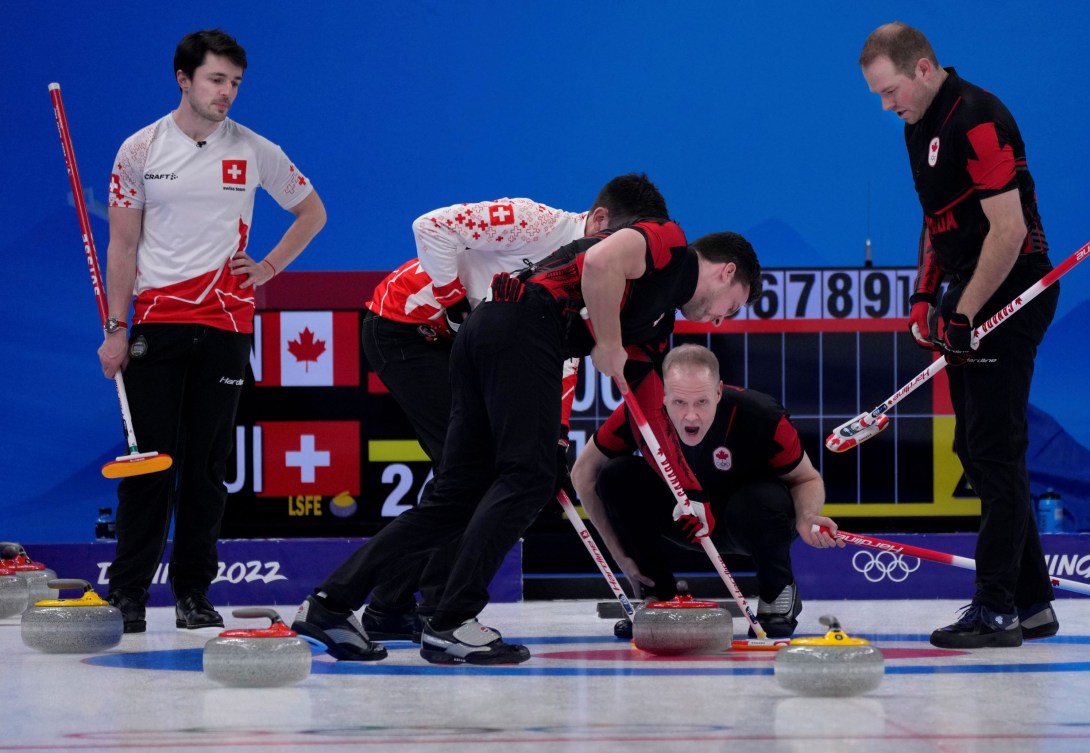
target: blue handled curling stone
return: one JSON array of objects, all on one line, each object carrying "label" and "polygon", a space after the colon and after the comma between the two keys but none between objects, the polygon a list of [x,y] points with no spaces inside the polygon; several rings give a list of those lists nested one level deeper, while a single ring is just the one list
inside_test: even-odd
[{"label": "blue handled curling stone", "polygon": [[24,611],[21,622],[21,636],[25,645],[49,653],[97,653],[118,645],[123,635],[123,619],[120,611],[99,597],[87,580],[70,579],[48,581],[48,588],[59,591],[79,588],[83,593],[79,599],[44,599],[38,601]]},{"label": "blue handled curling stone", "polygon": [[57,574],[46,566],[31,559],[22,545],[14,542],[0,542],[0,565],[15,571],[15,575],[26,582],[29,593],[28,603],[32,604],[40,599],[56,599],[58,595],[57,591],[48,587],[48,582],[57,578]]},{"label": "blue handled curling stone", "polygon": [[267,618],[272,622],[268,628],[227,630],[205,644],[203,656],[204,675],[215,681],[231,687],[272,687],[296,683],[305,679],[310,673],[312,656],[310,645],[287,626],[275,610],[264,608],[235,609],[232,614],[239,618]]},{"label": "blue handled curling stone", "polygon": [[850,637],[844,633],[835,617],[823,616],[818,621],[830,628],[824,636],[794,638],[788,647],[781,649],[776,656],[774,672],[777,681],[784,689],[807,696],[846,697],[864,693],[878,687],[884,675],[884,658],[882,652],[864,639]]},{"label": "blue handled curling stone", "polygon": [[13,569],[0,565],[0,619],[10,617],[21,614],[26,608],[29,602],[29,592],[25,579],[17,577]]},{"label": "blue handled curling stone", "polygon": [[729,612],[723,609],[715,602],[694,600],[688,592],[687,584],[683,581],[678,581],[678,595],[671,600],[650,602],[635,613],[632,628],[633,642],[638,649],[658,655],[701,654],[716,653],[730,649],[733,637],[733,619]]}]

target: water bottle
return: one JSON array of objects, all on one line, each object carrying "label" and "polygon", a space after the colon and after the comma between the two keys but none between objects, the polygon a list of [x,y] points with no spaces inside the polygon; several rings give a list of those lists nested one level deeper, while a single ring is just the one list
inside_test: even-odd
[{"label": "water bottle", "polygon": [[1050,488],[1038,497],[1037,512],[1037,524],[1040,533],[1057,533],[1063,531],[1063,522],[1064,516],[1061,495]]},{"label": "water bottle", "polygon": [[98,511],[98,515],[95,526],[95,536],[97,541],[112,541],[116,540],[116,525],[112,508],[108,507],[101,507]]}]

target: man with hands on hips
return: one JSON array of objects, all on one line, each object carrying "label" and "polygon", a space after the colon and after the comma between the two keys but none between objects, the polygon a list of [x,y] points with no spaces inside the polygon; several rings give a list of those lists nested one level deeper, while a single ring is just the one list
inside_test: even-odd
[{"label": "man with hands on hips", "polygon": [[[223,626],[223,620],[205,595],[218,570],[217,542],[226,500],[226,463],[232,449],[236,411],[250,356],[255,305],[254,290],[294,261],[325,223],[326,213],[318,193],[278,146],[227,118],[247,66],[246,53],[234,38],[217,29],[186,34],[175,51],[173,73],[182,98],[175,110],[127,138],[115,159],[110,184],[107,283],[108,316],[104,340],[97,353],[107,379],[123,369],[134,429],[143,449],[170,455],[177,460],[168,471],[124,478],[118,486],[117,549],[109,571],[109,601],[122,612],[125,633],[145,631],[145,603],[174,517],[174,535],[168,575],[176,602],[176,627],[190,629]],[[247,253],[255,195],[260,186],[295,218],[278,243],[259,261]],[[125,320],[133,307],[132,328]]]}]

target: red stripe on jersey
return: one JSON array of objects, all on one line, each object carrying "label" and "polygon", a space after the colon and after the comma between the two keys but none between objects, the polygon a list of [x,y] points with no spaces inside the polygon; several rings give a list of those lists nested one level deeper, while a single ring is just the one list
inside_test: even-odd
[{"label": "red stripe on jersey", "polygon": [[239,221],[239,235],[238,252],[243,252],[247,248],[248,242],[248,233],[249,227],[240,216]]},{"label": "red stripe on jersey", "polygon": [[687,240],[680,226],[673,222],[660,223],[649,221],[638,223],[632,226],[644,234],[648,244],[648,269],[662,269],[674,260],[676,249],[687,246]]},{"label": "red stripe on jersey", "polygon": [[220,329],[242,333],[252,333],[255,304],[252,287],[244,290],[239,287],[246,275],[232,275],[227,264],[220,268],[191,279],[161,288],[145,290],[136,297],[134,308],[134,322],[139,324],[148,323],[179,323],[202,324]]},{"label": "red stripe on jersey", "polygon": [[466,291],[460,280],[456,278],[451,282],[441,286],[433,285],[432,289],[437,301],[444,307],[448,307],[459,301],[465,297]]},{"label": "red stripe on jersey", "polygon": [[1015,164],[1012,144],[1000,145],[995,123],[984,123],[969,130],[967,135],[970,143],[977,156],[975,160],[971,158],[967,159],[967,169],[977,189],[992,190],[1002,190],[1013,185],[1015,178]]},{"label": "red stripe on jersey", "polygon": [[777,469],[792,469],[800,462],[802,455],[802,449],[798,433],[794,426],[786,416],[782,416],[776,428],[773,441],[781,449],[768,461],[771,467]]},{"label": "red stripe on jersey", "polygon": [[394,270],[375,287],[371,300],[367,302],[366,308],[381,317],[402,323],[430,324],[439,334],[445,334],[447,330],[445,319],[432,294],[432,280],[421,267],[418,259],[412,259]]}]

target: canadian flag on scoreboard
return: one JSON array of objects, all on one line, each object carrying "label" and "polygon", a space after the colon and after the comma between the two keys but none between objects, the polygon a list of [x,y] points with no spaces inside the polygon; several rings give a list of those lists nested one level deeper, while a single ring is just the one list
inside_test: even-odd
[{"label": "canadian flag on scoreboard", "polygon": [[262,377],[257,383],[262,386],[359,386],[359,340],[358,313],[354,311],[338,312],[322,311],[261,312]]},{"label": "canadian flag on scoreboard", "polygon": [[266,421],[255,424],[260,429],[261,487],[256,496],[275,497],[302,495],[332,496],[345,492],[356,497],[360,492],[360,424],[356,421],[302,421],[286,422]]}]

